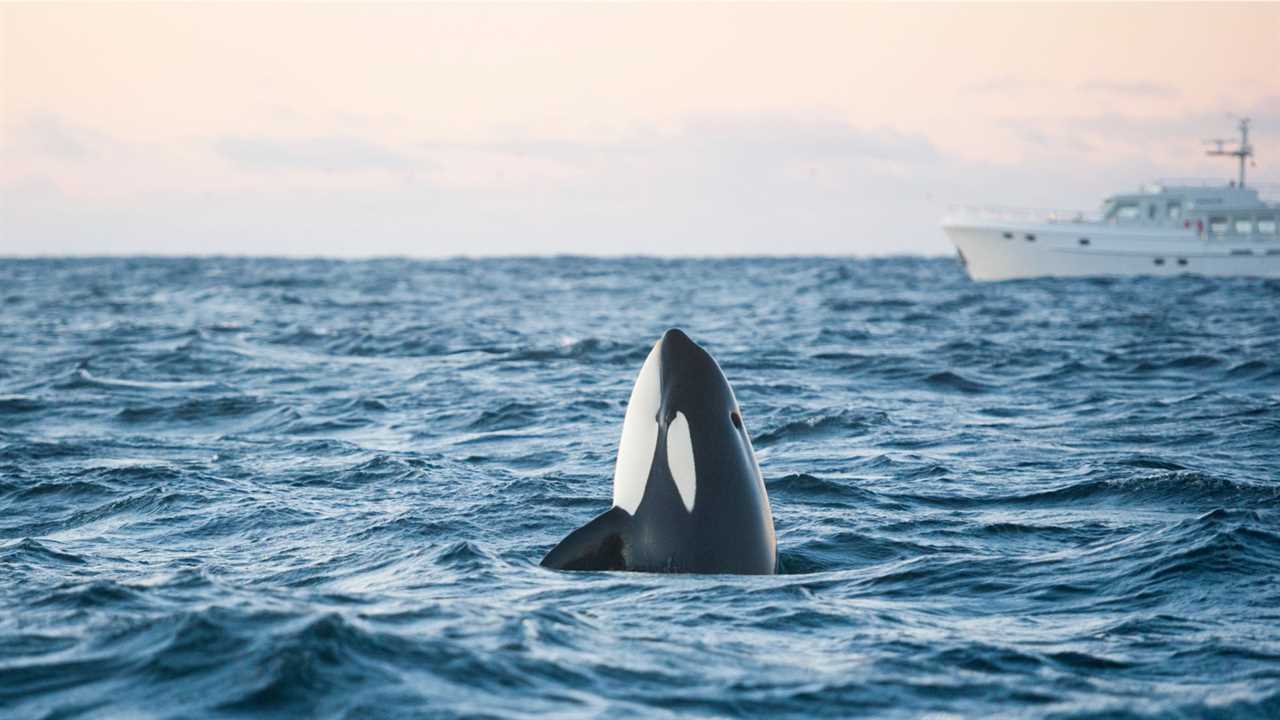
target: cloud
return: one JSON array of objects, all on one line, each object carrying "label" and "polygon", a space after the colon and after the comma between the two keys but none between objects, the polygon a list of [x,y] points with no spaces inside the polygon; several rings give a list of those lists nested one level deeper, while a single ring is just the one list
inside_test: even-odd
[{"label": "cloud", "polygon": [[[11,186],[4,227],[12,237],[50,237],[45,246],[80,250],[113,238],[100,252],[168,252],[174,237],[184,238],[186,252],[365,255],[522,254],[542,252],[668,254],[946,252],[935,225],[939,209],[929,204],[928,179],[945,160],[926,138],[882,128],[859,129],[837,120],[805,120],[776,116],[716,116],[693,119],[674,129],[636,132],[607,139],[510,138],[491,142],[411,142],[395,145],[353,135],[323,140],[228,136],[215,141],[190,141],[221,173],[172,184],[175,174],[135,167],[129,175],[152,181],[151,189],[114,198],[87,198],[56,192],[64,177],[52,172],[53,189],[37,183]],[[363,170],[391,170],[423,166],[427,172],[383,172],[371,184]],[[109,177],[112,169],[92,162],[79,174]]]},{"label": "cloud", "polygon": [[[928,137],[882,127],[857,127],[839,119],[780,115],[714,115],[690,119],[680,125],[592,139],[511,135],[491,141],[402,140],[397,144],[373,134],[307,138],[229,136],[188,140],[182,147],[131,145],[75,163],[52,162],[7,173],[0,236],[13,239],[0,253],[59,252],[134,253],[229,253],[325,255],[662,254],[863,254],[951,252],[937,224],[951,202],[1089,208],[1106,195],[1164,174],[1194,174],[1201,160],[1199,137],[1228,122],[1222,114],[1198,113],[1150,119],[1123,114],[1056,115],[995,121],[987,128],[1009,135],[1023,156],[1007,162],[985,156],[967,160],[935,146]],[[1280,102],[1274,96],[1248,110],[1258,123],[1259,157],[1271,157]],[[106,186],[125,188],[109,195],[82,190]]]},{"label": "cloud", "polygon": [[887,128],[861,129],[836,120],[799,119],[786,116],[767,115],[721,116],[697,116],[667,132],[638,132],[605,140],[587,140],[518,138],[489,142],[456,143],[436,141],[425,142],[420,146],[431,153],[480,153],[581,163],[628,156],[646,158],[670,154],[693,158],[717,155],[751,159],[759,164],[793,161],[890,161],[906,163],[930,163],[941,158],[938,150],[925,136],[900,132]]},{"label": "cloud", "polygon": [[[1143,114],[1120,112],[1053,113],[1002,117],[993,121],[992,126],[1009,129],[1025,145],[1024,149],[1041,149],[1047,153],[1081,154],[1080,164],[1089,163],[1100,169],[1119,163],[1132,169],[1161,173],[1186,165],[1181,171],[1210,172],[1215,175],[1225,166],[1215,160],[1203,164],[1203,139],[1211,137],[1236,138],[1239,115],[1252,118],[1250,142],[1257,148],[1259,158],[1280,156],[1280,96],[1270,95],[1239,107],[1163,114]],[[1280,171],[1280,164],[1269,163],[1262,173],[1273,177]]]},{"label": "cloud", "polygon": [[213,145],[217,154],[238,167],[249,170],[297,170],[336,173],[369,170],[400,170],[412,168],[417,162],[411,156],[372,141],[353,137],[283,138],[228,136],[216,140]]},{"label": "cloud", "polygon": [[750,149],[799,158],[842,158],[902,161],[912,163],[937,161],[939,154],[937,150],[924,136],[901,133],[887,128],[860,129],[838,121],[803,121],[782,116],[722,117],[698,119],[689,124],[682,140],[696,146],[727,146],[735,150]]},{"label": "cloud", "polygon": [[60,160],[80,161],[95,155],[94,146],[103,144],[107,139],[102,135],[69,125],[56,116],[49,114],[40,114],[30,118],[16,130],[16,141],[36,153]]},{"label": "cloud", "polygon": [[1018,95],[1040,86],[1026,79],[1010,75],[1002,75],[966,85],[960,88],[962,93],[981,95]]},{"label": "cloud", "polygon": [[1170,99],[1179,97],[1180,93],[1176,88],[1147,81],[1123,82],[1099,80],[1095,80],[1081,84],[1076,88],[1081,92],[1122,96],[1132,98],[1151,98]]}]

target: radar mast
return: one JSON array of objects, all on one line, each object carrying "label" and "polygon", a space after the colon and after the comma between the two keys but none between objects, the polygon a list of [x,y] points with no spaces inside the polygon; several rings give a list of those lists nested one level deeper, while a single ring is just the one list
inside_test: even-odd
[{"label": "radar mast", "polygon": [[1226,139],[1217,139],[1205,140],[1205,144],[1215,144],[1215,149],[1206,151],[1208,156],[1232,156],[1238,158],[1239,163],[1238,186],[1243,188],[1245,184],[1246,160],[1253,155],[1253,148],[1249,145],[1248,136],[1250,118],[1240,118],[1239,123],[1240,139],[1235,149],[1225,149],[1225,144],[1233,141]]}]

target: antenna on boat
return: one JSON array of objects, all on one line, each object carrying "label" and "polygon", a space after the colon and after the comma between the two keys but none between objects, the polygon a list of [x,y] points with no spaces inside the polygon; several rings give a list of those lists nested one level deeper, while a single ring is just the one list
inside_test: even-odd
[{"label": "antenna on boat", "polygon": [[1236,148],[1229,150],[1223,146],[1232,140],[1226,139],[1215,139],[1205,140],[1204,144],[1215,144],[1215,148],[1205,152],[1210,156],[1233,156],[1239,159],[1239,167],[1238,186],[1243,188],[1245,184],[1245,174],[1246,160],[1253,155],[1253,149],[1248,142],[1248,135],[1250,118],[1239,118],[1240,139]]}]

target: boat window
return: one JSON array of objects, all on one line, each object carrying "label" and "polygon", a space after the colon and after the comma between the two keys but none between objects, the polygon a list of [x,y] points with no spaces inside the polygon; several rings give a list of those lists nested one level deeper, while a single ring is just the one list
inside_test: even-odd
[{"label": "boat window", "polygon": [[1172,220],[1180,219],[1182,214],[1182,206],[1180,202],[1176,201],[1170,201],[1167,205],[1167,217]]},{"label": "boat window", "polygon": [[1248,218],[1240,218],[1235,220],[1235,233],[1242,235],[1248,235],[1252,233],[1252,220]]},{"label": "boat window", "polygon": [[1132,220],[1138,218],[1140,210],[1137,204],[1129,203],[1131,204],[1118,204],[1115,209],[1113,216],[1117,219],[1122,220]]},{"label": "boat window", "polygon": [[1209,229],[1214,235],[1221,236],[1226,235],[1228,228],[1228,220],[1224,217],[1209,217]]},{"label": "boat window", "polygon": [[1276,219],[1272,217],[1260,217],[1257,221],[1257,229],[1260,234],[1269,234],[1274,235],[1277,231],[1277,226]]},{"label": "boat window", "polygon": [[1153,203],[1148,205],[1147,210],[1148,219],[1155,219],[1158,209],[1156,204]]}]

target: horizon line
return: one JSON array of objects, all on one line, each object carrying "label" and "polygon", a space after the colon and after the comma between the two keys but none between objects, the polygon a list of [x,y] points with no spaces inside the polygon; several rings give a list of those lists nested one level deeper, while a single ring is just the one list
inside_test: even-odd
[{"label": "horizon line", "polygon": [[400,260],[420,261],[536,259],[540,260],[563,259],[617,260],[634,259],[666,260],[831,259],[847,259],[851,260],[908,258],[915,259],[954,259],[956,253],[938,253],[828,254],[824,253],[770,254],[653,254],[639,253],[617,254],[561,253],[507,254],[452,254],[430,255],[380,254],[369,255],[297,254],[183,253],[100,253],[12,254],[0,252],[0,261],[144,259],[169,260],[196,259],[328,260],[345,261]]}]

